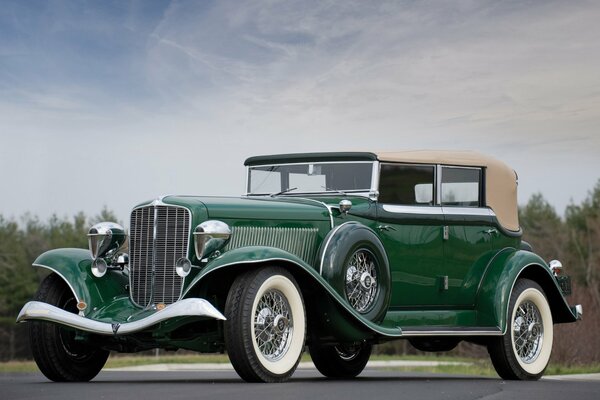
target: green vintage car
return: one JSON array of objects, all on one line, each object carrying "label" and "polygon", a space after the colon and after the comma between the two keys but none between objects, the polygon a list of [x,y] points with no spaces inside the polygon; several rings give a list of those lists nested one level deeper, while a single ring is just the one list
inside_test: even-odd
[{"label": "green vintage car", "polygon": [[56,249],[39,256],[33,266],[51,270],[33,300],[24,306],[16,321],[28,321],[32,353],[41,371],[52,381],[86,381],[95,377],[105,364],[110,351],[133,352],[157,348],[217,352],[226,351],[236,371],[246,381],[282,382],[294,373],[306,345],[317,368],[326,377],[350,378],[362,373],[374,344],[403,338],[423,351],[448,351],[464,340],[486,346],[498,374],[505,379],[538,380],[549,362],[553,339],[553,324],[577,321],[583,312],[580,305],[570,306],[564,297],[570,294],[570,281],[559,261],[544,262],[521,237],[517,205],[517,175],[501,161],[469,151],[408,151],[391,153],[353,152],[289,154],[247,158],[247,193],[240,197],[166,196],[137,205],[131,213],[129,234],[119,225],[108,222],[95,225],[89,231],[89,249]]}]

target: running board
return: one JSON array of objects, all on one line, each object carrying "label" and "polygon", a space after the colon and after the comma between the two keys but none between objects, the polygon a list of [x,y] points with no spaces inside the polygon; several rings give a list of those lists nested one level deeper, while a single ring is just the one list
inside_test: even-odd
[{"label": "running board", "polygon": [[402,336],[405,337],[442,336],[502,336],[502,331],[497,328],[478,327],[466,328],[455,328],[451,329],[447,328],[431,329],[432,328],[425,329],[421,329],[413,327],[402,328]]}]

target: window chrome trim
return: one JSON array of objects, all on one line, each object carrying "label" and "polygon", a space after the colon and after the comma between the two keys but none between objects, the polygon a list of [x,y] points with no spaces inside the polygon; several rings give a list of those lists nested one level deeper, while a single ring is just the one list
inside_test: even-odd
[{"label": "window chrome trim", "polygon": [[[438,172],[439,165],[434,163],[416,163],[394,162],[379,162],[380,165],[377,177],[377,187],[378,195],[381,191],[381,188],[379,186],[379,177],[381,173],[381,166],[386,165],[402,166],[415,167],[428,167],[433,168],[433,175],[434,175],[432,183],[433,187],[432,186],[434,206],[439,205],[439,185],[438,178],[440,175]],[[416,207],[433,207],[431,206],[415,206]],[[412,205],[401,205],[403,206],[412,207]]]},{"label": "window chrome trim", "polygon": [[480,173],[480,179],[478,182],[478,201],[480,205],[472,208],[480,208],[485,207],[484,189],[486,184],[484,181],[485,179],[484,167],[470,166],[460,166],[452,165],[438,164],[437,166],[439,171],[437,185],[438,183],[438,205],[444,206],[442,203],[441,192],[442,194],[442,177],[444,168],[453,169],[457,169],[478,170]]},{"label": "window chrome trim", "polygon": [[[245,196],[249,197],[256,196],[264,196],[272,194],[270,193],[252,193],[250,190],[250,174],[251,168],[263,167],[282,166],[304,165],[313,164],[377,164],[379,161],[352,161],[335,161],[313,162],[286,163],[272,164],[264,164],[253,166],[247,166],[246,185],[246,189]],[[368,197],[369,193],[373,191],[373,187],[367,188],[349,190],[339,189],[341,191],[355,195],[365,196]],[[323,190],[325,191],[309,192],[294,192],[293,195],[320,194],[339,193],[334,190]],[[374,178],[376,171],[375,166],[372,169],[371,186],[373,186]]]},{"label": "window chrome trim", "polygon": [[436,164],[436,186],[435,190],[436,198],[436,205],[441,205],[442,203],[441,195],[442,179],[442,165],[438,164],[437,166]]},{"label": "window chrome trim", "polygon": [[368,197],[371,198],[371,194],[377,198],[373,201],[378,201],[379,193],[379,182],[380,174],[381,162],[377,161],[376,161],[374,162],[373,163],[372,175],[371,184],[371,188],[369,192]]}]

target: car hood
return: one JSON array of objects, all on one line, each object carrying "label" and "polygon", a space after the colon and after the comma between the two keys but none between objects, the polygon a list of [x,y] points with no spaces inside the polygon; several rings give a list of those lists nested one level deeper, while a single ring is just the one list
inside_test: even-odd
[{"label": "car hood", "polygon": [[313,200],[300,198],[264,197],[257,198],[247,197],[219,197],[197,196],[169,196],[162,199],[165,204],[173,204],[192,208],[200,203],[205,207],[209,219],[240,219],[263,220],[293,220],[316,221],[328,221],[330,217],[328,208],[321,202]]}]

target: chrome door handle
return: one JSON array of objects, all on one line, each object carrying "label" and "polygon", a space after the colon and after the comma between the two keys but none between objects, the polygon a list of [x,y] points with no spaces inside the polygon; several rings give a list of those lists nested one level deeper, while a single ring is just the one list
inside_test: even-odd
[{"label": "chrome door handle", "polygon": [[388,231],[393,230],[391,231],[396,231],[396,228],[392,227],[393,226],[384,225],[381,225],[377,226],[377,229],[381,231]]},{"label": "chrome door handle", "polygon": [[485,231],[484,232],[491,235],[493,234],[497,234],[498,232],[499,231],[495,228],[490,228],[492,229],[489,229]]}]

